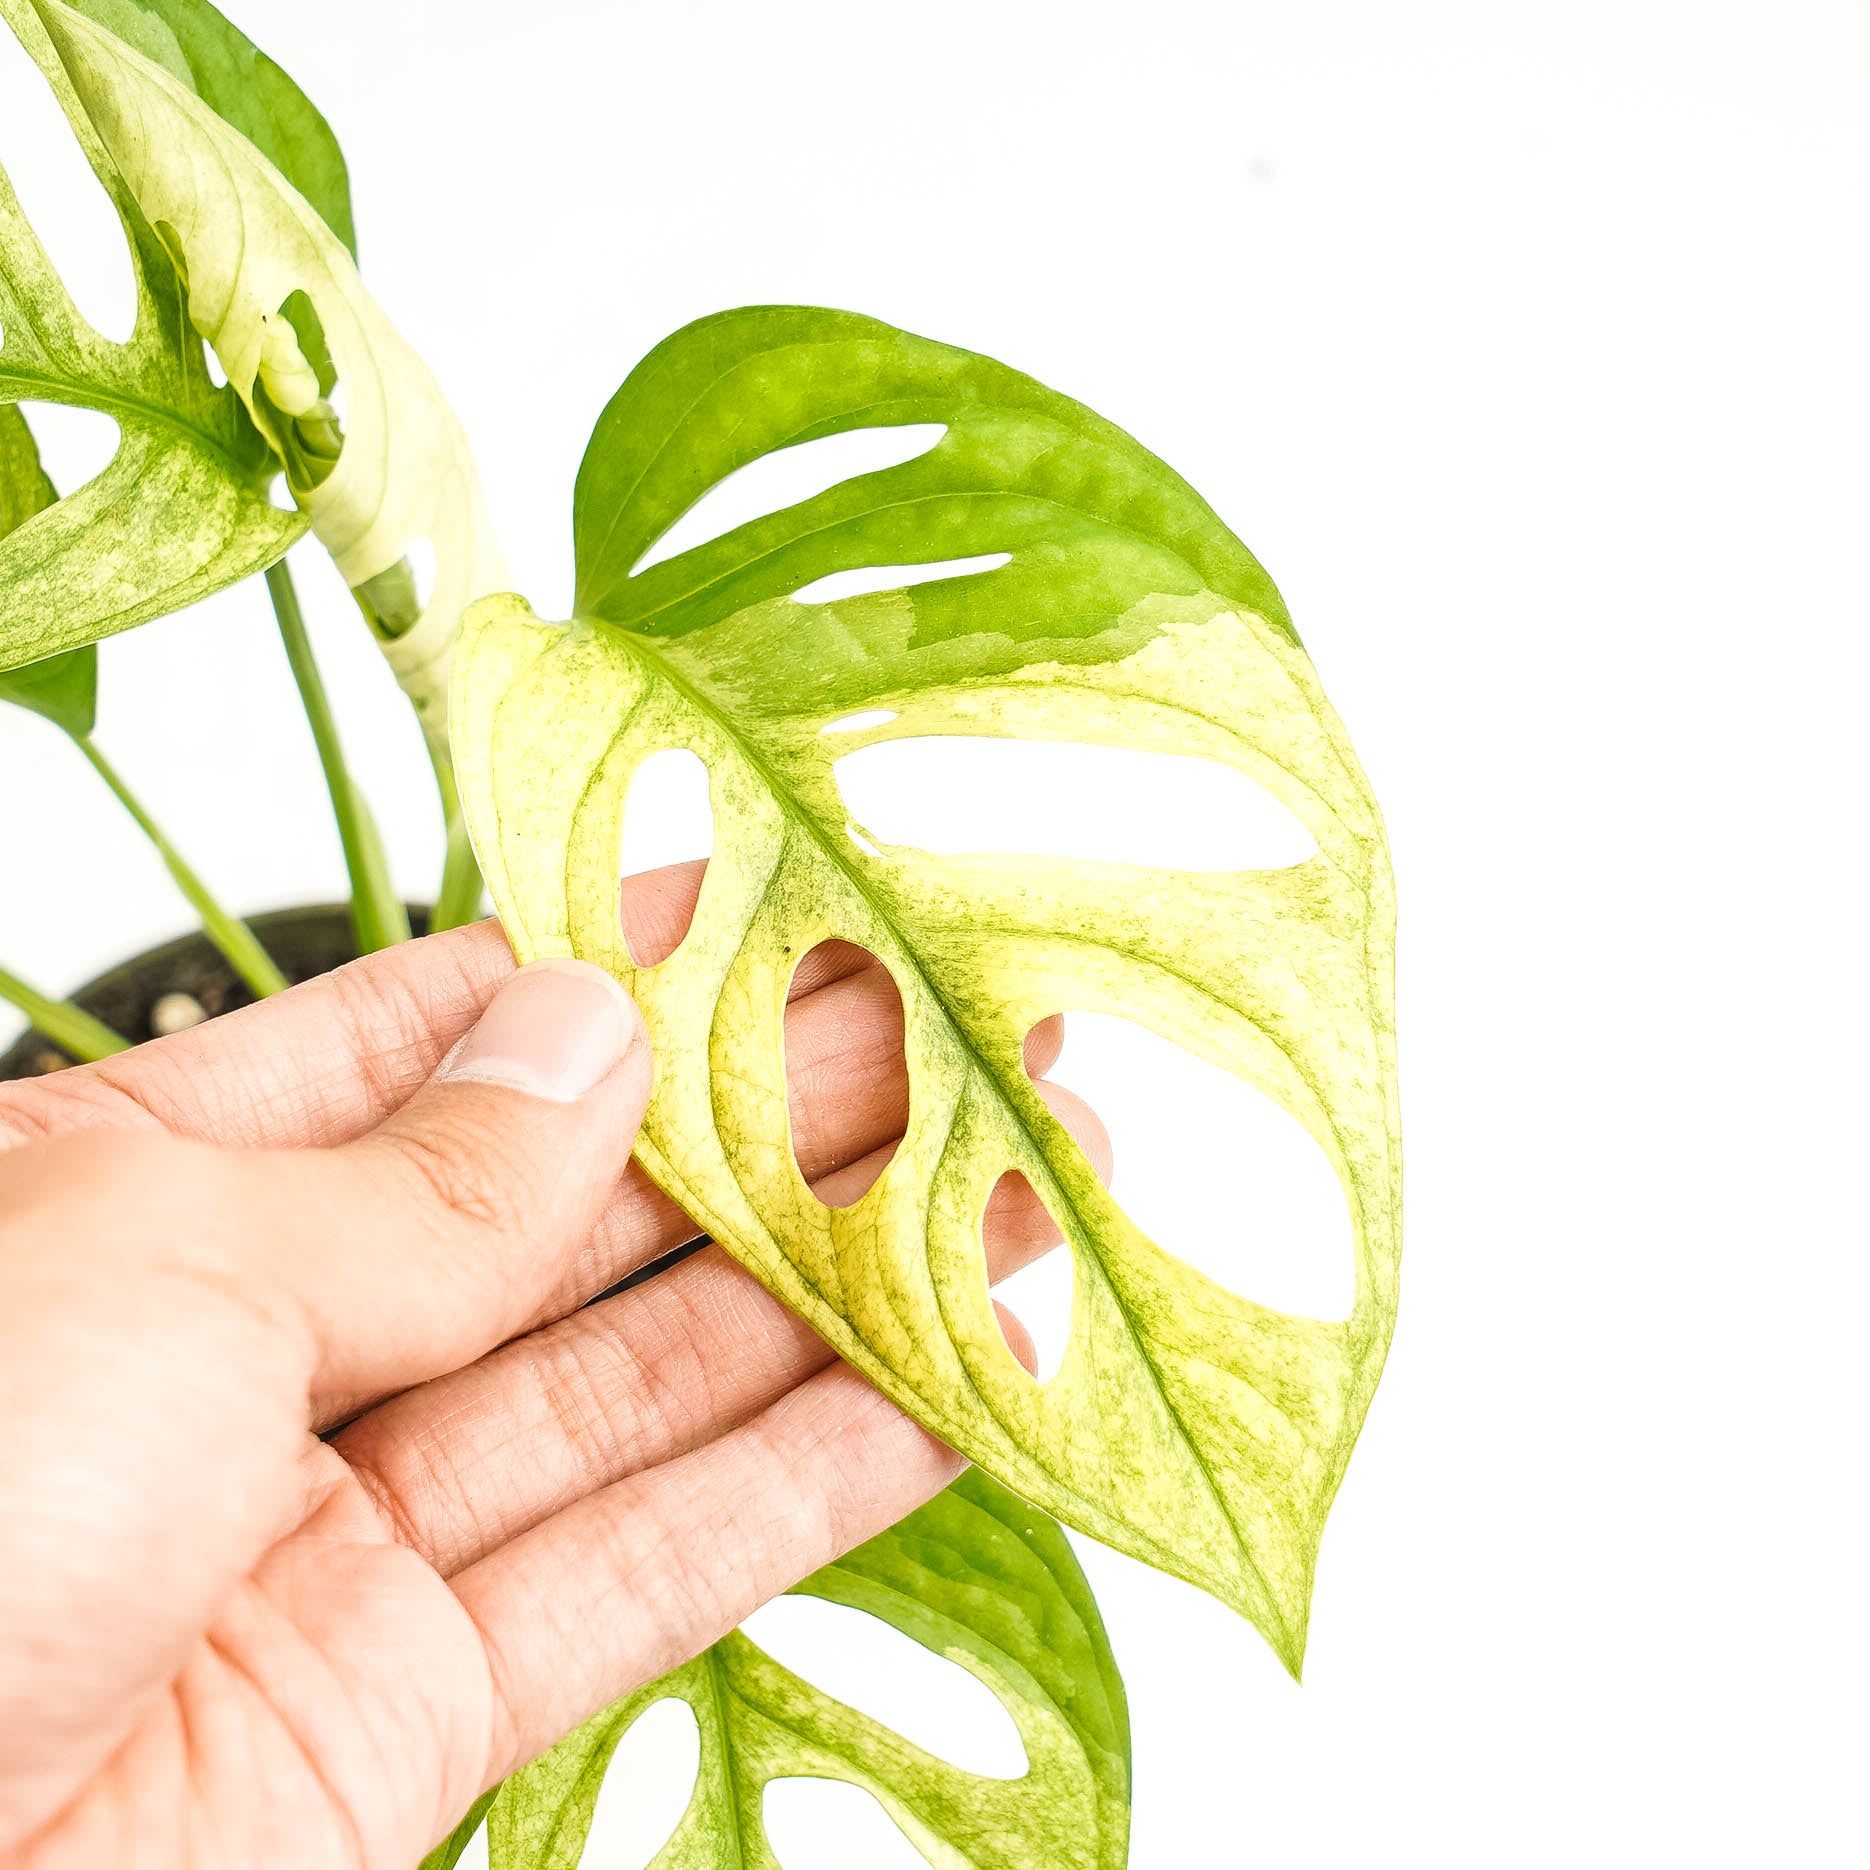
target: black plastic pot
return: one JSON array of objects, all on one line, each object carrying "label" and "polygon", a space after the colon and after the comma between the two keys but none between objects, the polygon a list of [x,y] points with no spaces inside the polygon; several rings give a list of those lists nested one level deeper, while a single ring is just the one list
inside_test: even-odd
[{"label": "black plastic pot", "polygon": [[[165,944],[117,966],[71,996],[79,1006],[134,1043],[155,1036],[151,1023],[152,1008],[168,993],[188,994],[212,1017],[251,1003],[256,996],[206,937],[197,932]],[[348,908],[342,905],[325,905],[265,913],[248,918],[251,928],[290,982],[295,983],[321,975],[357,956]],[[0,1081],[32,1077],[73,1063],[68,1054],[38,1031],[27,1031],[0,1059]],[[418,935],[426,926],[428,910],[410,907],[411,924]]]}]

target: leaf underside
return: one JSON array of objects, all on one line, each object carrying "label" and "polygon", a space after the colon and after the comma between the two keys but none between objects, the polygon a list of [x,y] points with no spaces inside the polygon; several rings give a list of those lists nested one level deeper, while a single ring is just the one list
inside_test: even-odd
[{"label": "leaf underside", "polygon": [[121,434],[116,455],[97,478],[53,504],[0,540],[0,670],[75,648],[186,606],[274,562],[305,527],[302,517],[276,508],[268,497],[272,455],[230,392],[213,384],[171,264],[79,108],[36,18],[21,0],[0,0],[0,10],[50,77],[92,166],[123,220],[133,263],[137,319],[126,344],[107,341],[82,318],[59,280],[6,179],[0,172],[0,408],[31,400],[89,408],[114,418]]},{"label": "leaf underside", "polygon": [[[571,952],[610,967],[644,1006],[659,1066],[639,1153],[649,1173],[763,1281],[904,1408],[1026,1499],[1236,1605],[1299,1668],[1318,1537],[1380,1369],[1395,1312],[1400,1198],[1390,993],[1394,915],[1381,819],[1349,745],[1264,571],[1187,484],[1110,423],[1005,366],[852,314],[783,306],[726,313],[679,331],[639,365],[602,417],[578,479],[578,617],[569,627],[540,623],[517,598],[490,599],[470,613],[456,682],[457,757],[480,860],[520,958]],[[1025,1075],[1021,1042],[1036,1020],[1072,1008],[1129,1016],[1261,1088],[1309,1129],[1336,1167],[1354,1222],[1358,1296],[1343,1321],[1283,1315],[1230,1292],[1151,1243],[1123,1214]],[[1284,801],[1317,841],[1316,856],[1287,870],[1211,874],[878,846],[849,821],[832,772],[836,758],[884,739],[933,734],[1017,736],[1196,754],[1236,767]],[[801,1180],[788,1134],[782,1010],[794,965],[827,937],[864,946],[892,972],[905,1006],[912,1109],[904,1143],[869,1195],[845,1210],[824,1207]],[[617,872],[625,794],[641,761],[664,748],[690,748],[708,765],[717,840],[691,930],[672,958],[638,970],[618,933]],[[1066,1233],[1077,1276],[1070,1344],[1058,1375],[1041,1386],[1011,1356],[990,1306],[979,1229],[989,1193],[1005,1171],[1022,1173]],[[936,447],[636,572],[654,540],[724,475],[773,450],[843,430],[944,423]],[[1009,553],[1000,569],[806,607],[788,594],[835,571]],[[850,733],[825,730],[873,709],[895,717]]]},{"label": "leaf underside", "polygon": [[501,1789],[488,1816],[490,1870],[573,1870],[583,1851],[605,1771],[628,1730],[649,1708],[672,1696],[689,1703],[700,1731],[699,1771],[690,1803],[650,1870],[780,1870],[762,1821],[764,1788],[775,1780],[803,1776],[841,1780],[871,1792],[926,1859],[949,1870],[1121,1870],[1128,1856],[1130,1746],[1126,1700],[1093,1599],[1060,1528],[983,1475],[971,1471],[929,1505],[795,1588],[870,1613],[978,1676],[1004,1703],[1025,1745],[1029,1771],[1017,1779],[996,1779],[958,1769],[814,1687],[737,1633],[596,1717]]},{"label": "leaf underside", "polygon": [[[348,248],[349,200],[307,151],[313,133],[302,115],[269,131],[273,147],[318,194],[310,200],[242,131],[265,99],[226,122],[212,101],[232,84],[225,46],[212,59],[201,50],[199,10],[168,0],[87,0],[95,19],[56,0],[0,0],[0,7],[39,56],[82,136],[99,148],[120,192],[177,257],[187,282],[187,317],[221,362],[255,446],[289,458],[292,442],[260,384],[261,360],[282,319],[316,337],[343,395],[343,450],[319,484],[292,489],[307,519],[353,589],[394,570],[424,540],[434,551],[435,584],[418,618],[382,647],[439,757],[445,755],[449,663],[462,609],[471,598],[499,587],[502,575],[472,456],[457,420],[421,361],[364,289]],[[97,22],[100,17],[132,33],[134,45]],[[296,516],[274,515],[294,532],[304,523]]]}]

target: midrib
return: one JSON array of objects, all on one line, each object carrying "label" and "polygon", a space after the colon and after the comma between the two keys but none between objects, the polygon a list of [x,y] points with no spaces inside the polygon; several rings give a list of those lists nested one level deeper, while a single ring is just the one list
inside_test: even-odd
[{"label": "midrib", "polygon": [[[738,732],[730,716],[703,691],[674,670],[648,640],[617,625],[597,623],[662,681],[732,742],[788,818],[857,892],[893,937],[906,963],[936,1005],[979,1076],[989,1086],[999,1106],[1033,1148],[1044,1167],[1049,1191],[1072,1217],[1109,1292],[1111,1287],[1092,1226],[1059,1178],[1046,1145],[1008,1091],[1002,1076],[974,1043],[950,1002],[864,877],[768,763],[761,751]],[[1228,1510],[1216,1476],[1169,1395],[1161,1368],[1131,1320],[1128,1309],[1112,1292],[1113,1304],[1161,1401],[1162,1407],[1199,1471],[1244,1568],[1260,1587],[1262,1602],[1288,1642],[1291,1638],[1267,1581]],[[1157,1545],[1165,1560],[1175,1556]],[[1086,1500],[1087,1509],[1107,1512]]]}]

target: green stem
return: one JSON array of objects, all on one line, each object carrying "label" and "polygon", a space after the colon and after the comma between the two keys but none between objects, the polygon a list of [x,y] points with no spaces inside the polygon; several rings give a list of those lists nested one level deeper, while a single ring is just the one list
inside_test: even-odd
[{"label": "green stem", "polygon": [[446,854],[440,887],[430,925],[431,932],[457,927],[478,918],[485,884],[468,835],[452,767],[439,757],[434,766],[441,797],[447,838]]},{"label": "green stem", "polygon": [[73,734],[72,739],[161,856],[177,886],[199,914],[205,932],[256,995],[263,997],[282,991],[290,984],[246,924],[221,906],[198,875],[166,837],[128,786],[87,734]]},{"label": "green stem", "polygon": [[289,569],[283,560],[268,569],[265,576],[283,642],[314,739],[337,822],[352,893],[351,916],[359,953],[368,953],[407,940],[411,933],[406,911],[390,882],[387,862],[375,822],[346,765],[329,699],[316,665]]},{"label": "green stem", "polygon": [[26,1014],[35,1028],[74,1057],[88,1063],[129,1049],[131,1042],[69,1001],[54,1000],[42,995],[5,969],[0,967],[0,995]]}]

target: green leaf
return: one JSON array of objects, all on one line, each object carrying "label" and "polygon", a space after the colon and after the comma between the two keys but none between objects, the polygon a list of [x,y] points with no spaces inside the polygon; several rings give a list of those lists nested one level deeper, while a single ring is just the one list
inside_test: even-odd
[{"label": "green leaf", "polygon": [[98,477],[11,531],[0,544],[0,670],[43,659],[187,606],[271,563],[305,527],[302,518],[274,507],[266,491],[275,469],[270,452],[230,392],[213,384],[168,259],[82,116],[34,16],[20,0],[0,0],[0,9],[53,82],[95,171],[119,210],[131,249],[137,298],[134,333],[125,345],[104,340],[77,312],[0,172],[0,407],[31,399],[90,408],[110,416],[120,428],[119,450]]},{"label": "green leaf", "polygon": [[453,1870],[480,1829],[496,1795],[492,1790],[478,1798],[451,1834],[422,1860],[420,1870]]},{"label": "green leaf", "polygon": [[[96,718],[97,654],[93,644],[0,673],[0,698],[39,713],[73,736],[90,734]],[[35,441],[23,413],[14,405],[0,405],[0,541],[58,501],[57,491],[43,469]]]},{"label": "green leaf", "polygon": [[[217,354],[232,387],[273,449],[291,467],[293,494],[353,591],[395,572],[414,544],[427,540],[436,558],[435,590],[407,629],[381,644],[439,759],[445,756],[448,669],[462,609],[474,597],[500,586],[502,575],[472,458],[458,422],[425,367],[362,286],[350,254],[315,207],[259,149],[166,68],[60,0],[0,0],[9,18],[30,3],[72,112],[88,123],[148,224],[159,229],[187,284],[189,317]],[[319,389],[332,372],[345,400],[342,431]],[[323,356],[305,356],[299,333],[321,336]]]},{"label": "green leaf", "polygon": [[27,708],[47,719],[75,738],[89,736],[95,725],[97,685],[97,649],[92,644],[10,670],[0,672],[0,700]]},{"label": "green leaf", "polygon": [[70,0],[73,7],[169,73],[253,144],[309,202],[354,257],[356,240],[347,168],[336,138],[325,119],[291,77],[206,0]]},{"label": "green leaf", "polygon": [[59,495],[42,465],[35,438],[22,412],[14,405],[0,405],[0,540],[55,503]]},{"label": "green leaf", "polygon": [[[1400,1193],[1391,1011],[1392,890],[1380,817],[1346,739],[1261,567],[1187,485],[1119,429],[1003,365],[845,312],[757,307],[700,321],[653,351],[602,416],[577,484],[578,622],[550,627],[510,597],[479,604],[468,622],[455,702],[463,797],[492,895],[520,957],[573,953],[609,966],[643,1005],[659,1066],[640,1159],[697,1221],[898,1403],[982,1467],[1071,1524],[1210,1590],[1254,1620],[1292,1670],[1300,1667],[1318,1537],[1379,1373],[1395,1315]],[[1355,1229],[1358,1296],[1347,1320],[1289,1316],[1232,1293],[1153,1244],[1123,1213],[1025,1074],[1021,1043],[1042,1016],[1074,1008],[1128,1016],[1259,1087],[1308,1128],[1339,1172]],[[1239,769],[1287,804],[1317,841],[1317,855],[1290,869],[1220,874],[878,847],[851,824],[832,771],[837,757],[881,740],[934,733],[1072,740],[1205,757]],[[788,1134],[782,1011],[791,970],[815,943],[836,936],[868,948],[891,970],[905,1005],[912,1101],[907,1137],[873,1190],[851,1208],[826,1208],[800,1178]],[[691,748],[709,767],[717,839],[690,935],[668,961],[637,970],[619,935],[614,892],[626,791],[642,760],[665,747]],[[853,480],[632,576],[631,566],[675,518],[727,473],[768,450],[847,429],[943,422],[941,443],[914,461]],[[989,1301],[979,1230],[990,1190],[1005,1171],[1021,1172],[1064,1228],[1075,1263],[1075,1314],[1063,1368],[1041,1386],[1008,1351]],[[807,607],[786,594],[831,572],[1009,552],[1003,569]],[[830,733],[847,714],[893,710],[880,725]]]},{"label": "green leaf", "polygon": [[798,1591],[870,1613],[977,1676],[1008,1708],[1027,1751],[1028,1772],[1010,1781],[973,1774],[933,1756],[799,1678],[738,1633],[599,1715],[502,1788],[489,1815],[490,1870],[570,1870],[580,1861],[604,1773],[629,1727],[650,1707],[672,1695],[690,1703],[701,1733],[700,1766],[692,1801],[650,1870],[779,1870],[762,1822],[763,1793],[773,1780],[802,1776],[841,1780],[871,1792],[928,1861],[951,1870],[1121,1870],[1128,1857],[1130,1750],[1127,1704],[1098,1611],[1064,1534],[1055,1524],[978,1472],[970,1472],[928,1506],[797,1586]]}]

